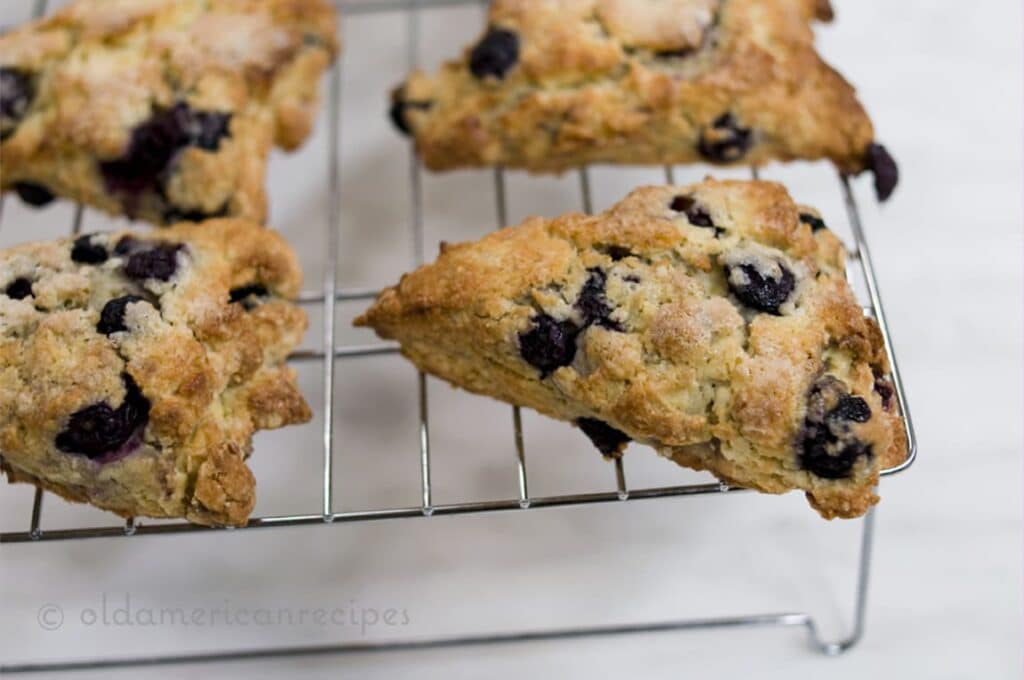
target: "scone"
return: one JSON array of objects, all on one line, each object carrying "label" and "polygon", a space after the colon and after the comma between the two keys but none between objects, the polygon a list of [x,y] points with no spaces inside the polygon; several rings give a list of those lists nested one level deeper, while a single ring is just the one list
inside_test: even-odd
[{"label": "scone", "polygon": [[568,214],[554,219],[535,217],[471,243],[443,247],[437,261],[406,275],[355,322],[400,343],[402,353],[419,368],[463,388],[575,423],[606,456],[619,456],[630,439],[648,445],[683,466],[710,471],[726,482],[775,494],[799,488],[825,518],[859,516],[878,500],[875,490],[880,470],[906,459],[906,439],[893,394],[881,334],[875,322],[864,316],[844,276],[844,248],[815,211],[796,205],[781,184],[708,180],[687,187],[642,187],[601,215]]},{"label": "scone", "polygon": [[317,109],[319,78],[337,51],[335,11],[330,0],[77,0],[52,15],[0,37],[0,189],[16,191],[27,203],[41,205],[59,195],[116,214],[160,224],[227,216],[263,222],[266,217],[265,167],[272,144],[292,151],[309,135]]},{"label": "scone", "polygon": [[873,126],[850,85],[816,55],[811,20],[832,18],[827,0],[496,0],[491,5],[486,32],[458,61],[449,62],[433,77],[418,71],[394,91],[391,115],[398,128],[413,135],[418,152],[429,169],[440,170],[470,166],[499,165],[536,171],[558,171],[589,163],[655,164],[666,163],[762,164],[771,160],[830,159],[846,174],[873,169],[878,197],[886,199],[897,183],[897,166],[883,147],[875,143]]},{"label": "scone", "polygon": [[302,337],[307,322],[304,312],[287,300],[297,294],[302,279],[294,253],[276,233],[240,219],[218,219],[200,223],[183,223],[154,234],[99,233],[71,239],[22,245],[0,252],[0,454],[9,479],[37,484],[70,500],[86,502],[124,516],[181,517],[207,526],[244,524],[254,505],[255,481],[245,462],[254,431],[309,421],[311,414],[284,359]]}]

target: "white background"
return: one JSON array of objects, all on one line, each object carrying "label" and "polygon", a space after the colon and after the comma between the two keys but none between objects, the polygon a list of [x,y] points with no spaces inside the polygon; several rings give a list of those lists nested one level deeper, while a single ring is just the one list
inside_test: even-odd
[{"label": "white background", "polygon": [[[814,654],[798,629],[725,630],[353,656],[327,656],[190,667],[187,672],[222,678],[580,677],[1016,678],[1021,676],[1021,18],[1019,2],[837,1],[837,23],[819,30],[821,51],[857,86],[883,140],[901,163],[903,181],[890,203],[878,209],[864,177],[856,183],[920,439],[920,459],[911,469],[882,483],[866,634],[860,646],[837,660]],[[0,654],[4,663],[270,646],[798,610],[812,612],[830,639],[849,627],[859,523],[821,522],[799,496],[736,495],[279,530],[11,545],[2,548]],[[406,72],[403,16],[388,14],[345,21],[340,285],[378,287],[394,281],[411,261],[407,146],[384,119],[386,91]],[[419,504],[415,373],[399,356],[337,363],[336,511]],[[430,382],[435,504],[516,496],[509,408]],[[274,225],[300,249],[309,286],[319,285],[328,196],[326,116],[313,139],[296,155],[274,157],[269,173]],[[100,607],[105,592],[111,609],[129,596],[134,609],[289,608],[405,609],[409,625],[372,627],[364,636],[352,625],[85,626],[82,613]],[[257,515],[319,512],[321,408],[313,424],[258,436],[252,463],[261,487]],[[613,473],[575,430],[524,413],[531,494],[612,490]],[[426,252],[435,253],[437,241],[474,239],[495,226],[492,177],[487,171],[424,177]],[[509,178],[510,220],[579,209],[578,177],[532,178],[516,174]],[[476,7],[426,12],[422,21],[420,62],[429,69],[473,39],[482,22]],[[841,235],[846,225],[834,177],[824,164],[767,168],[766,177],[785,180],[798,200],[818,206]],[[58,236],[67,230],[73,210],[66,203],[32,212],[8,198],[0,222],[0,244]],[[627,455],[627,475],[633,487],[701,480],[634,445]],[[595,207],[606,208],[635,185],[662,181],[659,170],[594,170]],[[111,524],[114,517],[45,497],[43,528]],[[0,529],[21,530],[28,526],[31,488],[0,486]],[[363,302],[339,306],[338,343],[373,342],[371,335],[348,329]],[[75,678],[181,677],[186,668],[83,672]],[[315,404],[321,391],[319,367],[300,366],[301,387]],[[0,24],[16,24],[28,17],[30,2],[3,1]],[[65,625],[51,632],[36,623],[41,606],[61,606]],[[85,229],[107,228],[113,222],[87,212]],[[679,181],[697,180],[707,169],[680,168]],[[308,347],[318,344],[320,318],[314,309]]]}]

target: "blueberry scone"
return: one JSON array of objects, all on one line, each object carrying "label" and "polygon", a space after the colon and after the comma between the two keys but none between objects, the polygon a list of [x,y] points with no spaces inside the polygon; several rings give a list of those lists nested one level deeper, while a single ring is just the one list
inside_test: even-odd
[{"label": "blueberry scone", "polygon": [[814,52],[811,20],[832,18],[827,0],[496,0],[491,5],[486,32],[459,60],[446,63],[435,77],[417,71],[393,93],[391,116],[398,128],[412,135],[424,163],[433,170],[496,164],[535,171],[558,171],[588,163],[669,163],[762,164],[770,160],[830,159],[845,173],[873,170],[879,198],[887,198],[897,182],[897,166],[883,147],[875,143],[873,126],[850,85]]},{"label": "blueberry scone", "polygon": [[86,502],[124,516],[181,517],[207,526],[244,524],[254,505],[255,481],[245,462],[254,431],[308,421],[312,415],[284,361],[307,327],[305,313],[288,300],[297,293],[301,277],[295,255],[277,234],[252,223],[228,218],[184,224],[143,236],[128,232],[85,235],[73,239],[22,245],[0,252],[0,456],[9,479],[37,484],[70,500]]},{"label": "blueberry scone", "polygon": [[800,488],[824,518],[861,516],[875,502],[879,470],[906,459],[906,439],[891,386],[882,338],[876,323],[862,313],[844,277],[844,248],[815,211],[796,205],[778,183],[707,181],[686,187],[642,187],[601,215],[568,214],[554,219],[533,218],[472,243],[444,247],[437,261],[404,276],[397,286],[384,290],[371,308],[355,322],[400,343],[402,353],[420,369],[466,389],[575,423],[605,456],[619,456],[630,439],[647,445],[683,466],[710,471],[726,482],[775,494]]},{"label": "blueberry scone", "polygon": [[29,204],[42,205],[59,195],[116,214],[163,224],[225,215],[263,222],[266,216],[265,167],[272,144],[293,150],[308,136],[317,110],[319,78],[337,51],[335,14],[330,0],[78,0],[53,14],[0,37],[0,188],[17,192]]}]

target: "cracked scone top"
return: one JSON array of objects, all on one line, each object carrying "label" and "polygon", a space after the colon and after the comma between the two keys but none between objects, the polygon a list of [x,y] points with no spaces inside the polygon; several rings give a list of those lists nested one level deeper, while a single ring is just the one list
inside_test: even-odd
[{"label": "cracked scone top", "polygon": [[301,276],[295,256],[281,237],[250,222],[219,218],[202,223],[183,223],[156,233],[98,233],[65,240],[27,244],[0,251],[0,455],[10,480],[35,483],[70,500],[86,502],[125,516],[182,517],[200,524],[235,525],[245,522],[254,504],[255,480],[245,463],[254,431],[307,421],[312,416],[284,359],[301,338],[307,323],[304,312],[288,300],[298,292]]},{"label": "cracked scone top", "polygon": [[874,169],[879,196],[887,197],[897,182],[897,168],[883,147],[874,143],[873,126],[850,85],[815,53],[810,21],[832,17],[828,2],[821,0],[497,0],[492,2],[485,34],[456,61],[446,63],[434,77],[417,71],[393,93],[392,119],[399,128],[412,134],[426,166],[436,170],[494,164],[537,171],[558,171],[588,163],[609,162],[635,164],[705,162],[759,164],[772,160],[830,159],[846,173]]},{"label": "cracked scone top", "polygon": [[220,216],[240,217],[262,222],[266,218],[265,167],[272,144],[293,150],[308,136],[317,110],[319,78],[337,51],[334,5],[327,0],[78,0],[49,16],[0,37],[0,189],[15,191],[30,204],[46,204],[55,194],[111,212],[162,224]]},{"label": "cracked scone top", "polygon": [[471,243],[443,247],[438,260],[404,276],[399,284],[382,292],[375,304],[355,322],[399,342],[402,353],[420,368],[463,388],[576,423],[604,455],[618,456],[629,439],[647,444],[682,465],[706,470],[731,483],[775,493],[801,488],[823,517],[857,517],[878,500],[874,490],[880,469],[904,460],[907,453],[879,328],[860,309],[844,277],[844,247],[813,210],[796,206],[782,186],[769,182],[705,181],[686,187],[642,187],[601,215],[569,214],[553,219],[535,217]]}]

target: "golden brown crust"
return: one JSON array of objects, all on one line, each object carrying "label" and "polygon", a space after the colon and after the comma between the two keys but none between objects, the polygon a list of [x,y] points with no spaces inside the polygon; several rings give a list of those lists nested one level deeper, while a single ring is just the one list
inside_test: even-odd
[{"label": "golden brown crust", "polygon": [[[182,216],[234,216],[262,222],[266,218],[265,165],[272,144],[293,150],[308,136],[317,110],[319,77],[338,51],[335,10],[329,0],[79,0],[47,17],[0,37],[0,66],[24,80],[31,94],[24,115],[5,123],[0,159],[3,166],[0,188],[6,191],[26,182],[113,214],[126,214],[160,224],[178,222]],[[168,135],[183,132],[195,135],[202,125],[178,122],[176,132],[168,132],[169,122],[139,143],[145,147],[133,157],[151,156],[137,164],[163,167],[131,167],[128,176],[155,175],[138,186],[124,186],[102,165],[132,156],[133,133],[183,103],[192,114],[230,116],[224,136],[207,135],[207,140],[167,142]],[[164,162],[151,161],[163,152]]]},{"label": "golden brown crust", "polygon": [[[900,416],[874,385],[889,370],[877,324],[864,316],[845,279],[843,245],[826,229],[811,230],[817,213],[794,204],[782,186],[773,183],[710,181],[684,187],[640,188],[600,216],[570,214],[554,219],[533,218],[472,243],[445,246],[437,261],[402,277],[400,284],[385,290],[356,324],[373,327],[381,337],[399,340],[402,353],[422,369],[466,389],[534,409],[557,419],[602,425],[623,434],[623,441],[605,441],[604,453],[617,454],[626,437],[650,445],[682,465],[710,471],[729,482],[774,493],[803,488],[823,517],[857,517],[874,503],[879,470],[907,457]],[[774,289],[756,283],[754,272],[777,283],[792,275],[790,289],[773,302],[763,301]]]},{"label": "golden brown crust", "polygon": [[[243,524],[254,505],[255,480],[245,464],[254,431],[308,421],[312,414],[295,384],[294,373],[282,363],[307,328],[305,313],[287,300],[297,295],[302,278],[295,255],[280,236],[251,222],[220,218],[202,223],[183,223],[146,236],[124,232],[93,234],[78,239],[27,244],[0,251],[0,356],[0,449],[10,481],[30,481],[72,500],[87,502],[125,516],[182,517],[202,524]],[[102,405],[115,410],[132,401],[129,384],[135,384],[149,413],[103,450],[82,448],[82,423],[76,427],[74,414]],[[136,295],[114,314],[110,300]],[[161,259],[152,253],[168,253],[174,264],[160,272]],[[90,421],[93,430],[116,417]],[[77,428],[79,439],[64,440]]]},{"label": "golden brown crust", "polygon": [[810,21],[831,16],[828,3],[815,0],[498,0],[491,5],[487,30],[511,31],[517,44],[516,57],[510,63],[508,43],[491,55],[508,67],[504,74],[473,74],[471,47],[460,60],[446,63],[435,77],[416,72],[395,92],[397,122],[411,130],[419,153],[428,167],[435,170],[495,164],[537,171],[557,171],[592,162],[640,164],[703,162],[761,164],[770,160],[830,159],[846,172],[857,172],[865,168],[865,153],[874,136],[872,126],[852,87],[815,53]]}]

